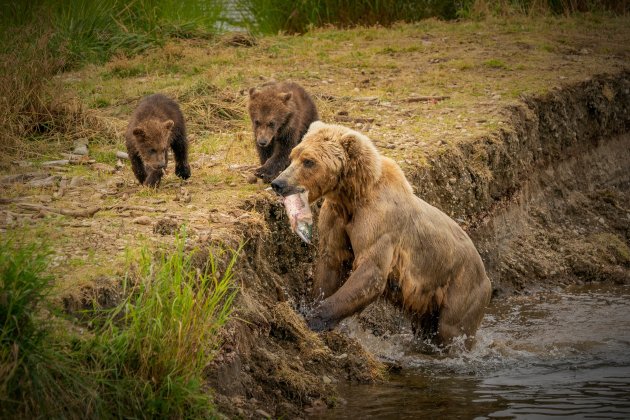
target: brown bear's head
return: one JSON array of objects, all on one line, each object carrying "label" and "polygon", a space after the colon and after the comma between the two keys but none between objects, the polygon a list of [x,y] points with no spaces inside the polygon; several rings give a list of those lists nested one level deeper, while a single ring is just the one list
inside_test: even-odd
[{"label": "brown bear's head", "polygon": [[317,121],[312,123],[302,142],[293,149],[290,156],[291,160],[290,166],[277,177],[271,184],[273,189],[281,195],[286,196],[305,190],[309,190],[309,201],[312,202],[330,194],[337,194],[348,200],[355,201],[367,196],[366,192],[370,190],[373,184],[377,182],[381,176],[381,157],[369,138],[358,132],[342,126],[324,123]]},{"label": "brown bear's head", "polygon": [[136,141],[137,147],[143,161],[144,165],[154,170],[165,169],[167,161],[166,157],[168,148],[170,143],[171,130],[174,124],[173,120],[162,121],[154,119],[150,119],[141,122],[131,131]]},{"label": "brown bear's head", "polygon": [[292,92],[281,92],[273,88],[269,88],[258,90],[252,87],[249,92],[249,101],[248,110],[252,122],[255,140],[258,146],[263,147],[268,147],[287,123],[293,114],[293,109],[291,101],[292,97]]}]

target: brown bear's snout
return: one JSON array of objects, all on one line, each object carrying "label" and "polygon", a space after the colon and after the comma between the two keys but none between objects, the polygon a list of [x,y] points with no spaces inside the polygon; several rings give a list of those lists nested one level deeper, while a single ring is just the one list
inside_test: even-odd
[{"label": "brown bear's snout", "polygon": [[271,143],[271,139],[260,137],[258,139],[257,137],[257,142],[258,146],[262,147],[266,147]]},{"label": "brown bear's snout", "polygon": [[288,184],[286,180],[278,178],[277,178],[271,182],[271,186],[274,191],[278,194],[284,196],[285,196],[284,191],[288,186]]},{"label": "brown bear's snout", "polygon": [[295,194],[304,192],[303,188],[292,185],[290,185],[286,179],[281,175],[271,182],[271,186],[274,191],[278,194],[284,197]]}]

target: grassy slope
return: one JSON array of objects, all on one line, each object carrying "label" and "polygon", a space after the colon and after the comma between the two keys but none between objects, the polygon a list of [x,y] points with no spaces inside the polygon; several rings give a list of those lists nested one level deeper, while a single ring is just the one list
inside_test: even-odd
[{"label": "grassy slope", "polygon": [[[35,188],[20,184],[0,185],[0,195],[54,207],[76,208],[99,205],[103,209],[92,218],[84,219],[26,211],[14,203],[0,207],[0,224],[4,229],[33,223],[41,227],[41,234],[50,238],[58,255],[55,273],[59,279],[59,294],[78,299],[100,278],[113,276],[118,272],[125,250],[143,242],[172,244],[173,236],[153,233],[154,222],[168,215],[179,224],[188,224],[191,238],[230,240],[243,234],[241,221],[258,223],[259,217],[237,208],[246,196],[263,193],[265,185],[248,183],[246,178],[257,164],[246,111],[246,89],[269,79],[291,79],[302,84],[315,96],[323,121],[333,121],[337,113],[344,110],[352,118],[365,118],[372,122],[345,122],[367,133],[385,154],[397,159],[403,167],[428,164],[432,155],[445,151],[449,143],[473,140],[503,125],[501,109],[523,95],[536,94],[601,73],[618,71],[630,63],[630,18],[577,18],[447,23],[429,21],[390,28],[360,28],[352,30],[316,30],[303,36],[278,36],[261,38],[254,47],[235,47],[224,41],[182,41],[131,59],[118,58],[102,66],[92,66],[58,77],[60,97],[72,97],[79,102],[92,158],[113,166],[115,150],[124,150],[122,135],[126,121],[138,99],[146,94],[161,91],[179,99],[186,117],[191,141],[192,178],[184,183],[174,176],[172,165],[158,192],[137,186],[127,162],[123,169],[112,175],[88,166],[71,166],[67,172],[54,172],[69,180],[78,175],[83,179],[79,186],[66,188],[62,197],[55,197],[58,187]],[[66,141],[40,148],[36,140],[29,140],[22,158],[32,161],[61,158],[59,153],[72,150]],[[447,100],[436,102],[406,102],[415,95],[450,96]],[[134,223],[135,218],[146,215],[152,219],[149,224]],[[8,172],[34,171],[13,165]],[[157,211],[129,208],[138,205],[153,207]],[[124,209],[104,209],[116,205],[128,207]]]}]

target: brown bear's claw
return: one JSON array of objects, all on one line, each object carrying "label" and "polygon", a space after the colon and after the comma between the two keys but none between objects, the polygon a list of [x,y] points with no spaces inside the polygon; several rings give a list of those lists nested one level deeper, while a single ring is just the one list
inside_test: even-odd
[{"label": "brown bear's claw", "polygon": [[307,318],[307,324],[310,329],[317,332],[320,332],[332,330],[336,324],[335,320],[327,319],[317,315]]}]

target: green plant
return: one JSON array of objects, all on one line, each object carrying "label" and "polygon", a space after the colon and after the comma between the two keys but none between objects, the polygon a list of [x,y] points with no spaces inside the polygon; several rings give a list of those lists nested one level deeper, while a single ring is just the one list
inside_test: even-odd
[{"label": "green plant", "polygon": [[175,252],[162,254],[155,260],[146,249],[141,250],[136,268],[125,278],[122,291],[128,298],[112,311],[96,335],[90,351],[98,368],[107,372],[107,398],[110,402],[109,406],[116,409],[116,417],[138,416],[138,412],[147,417],[176,418],[206,416],[213,411],[210,395],[203,390],[203,369],[211,360],[218,343],[216,334],[228,318],[237,289],[232,285],[233,267],[239,251],[234,252],[219,278],[217,258],[209,251],[208,262],[204,271],[193,268],[193,252],[185,252],[185,237],[178,238]]}]

